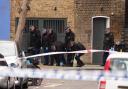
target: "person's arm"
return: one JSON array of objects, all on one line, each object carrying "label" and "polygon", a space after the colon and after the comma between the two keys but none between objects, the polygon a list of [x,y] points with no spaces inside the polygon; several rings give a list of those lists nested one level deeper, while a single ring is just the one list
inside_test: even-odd
[{"label": "person's arm", "polygon": [[70,36],[70,40],[73,41],[75,41],[75,34],[72,32]]},{"label": "person's arm", "polygon": [[111,47],[115,46],[114,45],[114,36],[112,32],[110,34],[110,38],[109,38],[111,43]]}]

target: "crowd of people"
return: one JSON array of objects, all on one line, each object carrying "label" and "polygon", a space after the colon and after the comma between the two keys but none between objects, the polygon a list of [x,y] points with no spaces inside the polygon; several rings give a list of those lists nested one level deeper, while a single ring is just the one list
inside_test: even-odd
[{"label": "crowd of people", "polygon": [[[34,53],[32,54],[37,54],[41,53],[41,47],[43,51],[43,53],[54,52],[68,52],[73,51],[84,50],[86,49],[84,45],[83,44],[79,42],[75,42],[75,36],[74,32],[70,29],[70,27],[65,28],[65,38],[64,42],[58,41],[57,39],[57,35],[53,30],[52,28],[43,29],[41,33],[35,26],[30,26],[30,47],[33,47],[34,49]],[[80,53],[76,54],[57,54],[44,56],[44,59],[43,64],[46,65],[67,66],[73,66],[73,64],[74,58],[77,62],[77,66],[80,67],[84,65],[84,64],[80,58],[80,57],[85,54]],[[114,41],[114,36],[112,32],[111,33],[110,28],[107,28],[105,31],[103,45],[103,50],[108,50],[112,49],[116,51],[125,51],[125,44],[123,40],[115,42]],[[109,54],[108,52],[104,52],[103,57],[102,67],[103,65],[104,67],[107,58]]]},{"label": "crowd of people", "polygon": [[[75,36],[74,32],[70,29],[70,27],[65,28],[65,41],[63,42],[57,40],[57,35],[53,30],[52,28],[43,29],[42,32],[39,30],[34,26],[30,26],[30,47],[33,47],[34,48],[34,52],[33,55],[35,54],[39,54],[42,47],[43,53],[54,52],[66,52],[73,51],[84,50],[86,49],[83,44],[82,44],[79,42],[75,42]],[[57,54],[44,56],[44,59],[43,64],[45,65],[49,65],[53,66],[51,65],[62,66],[73,66],[73,61],[75,58],[77,62],[77,66],[79,67],[84,66],[84,64],[80,58],[83,54],[81,53],[75,54],[76,53],[72,54]]]}]

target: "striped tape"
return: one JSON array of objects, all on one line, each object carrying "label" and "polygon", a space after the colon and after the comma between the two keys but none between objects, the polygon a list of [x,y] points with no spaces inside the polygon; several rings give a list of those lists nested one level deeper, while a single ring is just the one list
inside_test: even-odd
[{"label": "striped tape", "polygon": [[[7,67],[1,68],[0,66],[0,71],[3,71],[0,74],[0,76],[7,77],[5,76],[16,77],[23,77],[38,78],[56,79],[74,80],[98,80],[102,77],[109,78],[117,79],[119,78],[128,79],[128,73],[126,72],[122,72],[124,73],[120,72],[117,73],[113,72],[106,72],[99,70],[94,71],[90,70],[74,70],[76,71],[72,70],[50,70],[46,69],[48,70],[31,69],[23,69],[13,68]],[[86,53],[101,52],[115,52],[117,51],[113,51],[99,50],[80,50],[80,51],[64,52],[55,52],[43,53],[35,55],[24,57],[25,58],[30,58],[44,56],[49,55],[60,54],[75,53]]]},{"label": "striped tape", "polygon": [[57,70],[53,70],[47,69],[48,70],[32,69],[21,69],[15,68],[3,67],[2,69],[2,73],[1,71],[0,76],[5,77],[9,76],[12,77],[22,77],[37,78],[41,78],[54,79],[58,79],[73,80],[90,80],[95,81],[93,80],[98,80],[102,77],[108,78],[119,79],[119,78],[126,79],[128,80],[128,73],[126,72],[118,72],[120,71],[116,72],[115,71],[113,72],[104,72],[100,70],[99,71],[97,70],[98,71],[86,70],[59,70],[55,69]]},{"label": "striped tape", "polygon": [[32,58],[37,57],[50,55],[61,54],[66,54],[79,53],[88,53],[101,52],[107,52],[111,53],[116,52],[118,51],[114,51],[100,50],[79,50],[81,51],[77,51],[63,52],[55,52],[43,53],[35,55],[27,56],[23,58]]}]

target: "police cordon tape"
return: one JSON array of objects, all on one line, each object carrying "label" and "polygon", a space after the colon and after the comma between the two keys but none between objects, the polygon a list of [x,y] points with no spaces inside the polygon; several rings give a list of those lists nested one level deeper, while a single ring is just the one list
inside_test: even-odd
[{"label": "police cordon tape", "polygon": [[35,55],[33,55],[25,57],[23,58],[32,58],[37,57],[50,55],[61,54],[67,54],[80,53],[88,53],[101,52],[107,52],[111,53],[116,52],[118,51],[114,51],[100,50],[79,50],[81,51],[76,51],[62,52],[54,52],[42,53]]},{"label": "police cordon tape", "polygon": [[[117,72],[119,73],[111,72],[107,72],[101,71],[95,70],[97,71],[92,70],[94,71],[88,70],[60,70],[54,69],[56,70],[51,70],[47,69],[47,70],[34,69],[26,68],[27,69],[13,68],[7,67],[1,68],[0,66],[0,71],[3,71],[0,74],[0,76],[5,77],[22,77],[37,78],[41,78],[54,79],[58,79],[73,80],[98,80],[102,77],[106,78],[119,79],[119,78],[126,79],[128,80],[128,73],[126,72]],[[78,53],[86,53],[101,52],[108,52],[112,53],[113,52],[117,52],[115,51],[98,50],[81,50],[79,51],[63,52],[55,52],[43,53],[35,55],[24,57],[25,58],[31,58],[43,56],[49,55],[60,54]]]},{"label": "police cordon tape", "polygon": [[100,70],[98,71],[99,70],[94,71],[90,70],[58,70],[60,69],[56,70],[58,69],[53,70],[49,69],[42,70],[38,69],[29,69],[31,68],[27,69],[29,68],[24,69],[14,68],[5,67],[1,68],[2,73],[1,71],[0,75],[2,77],[18,77],[33,78],[40,78],[53,79],[57,79],[72,80],[90,80],[95,81],[99,80],[104,77],[105,78],[116,80],[117,79],[123,79],[128,80],[128,73],[124,71],[122,72],[120,71],[106,72]]}]

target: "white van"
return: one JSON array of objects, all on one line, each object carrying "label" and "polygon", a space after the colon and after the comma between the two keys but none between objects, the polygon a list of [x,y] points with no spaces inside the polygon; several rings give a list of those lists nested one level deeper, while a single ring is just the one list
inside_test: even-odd
[{"label": "white van", "polygon": [[[27,68],[26,60],[25,59],[21,59],[22,57],[21,52],[19,51],[17,46],[15,42],[13,41],[0,41],[0,52],[4,57],[4,58],[6,61],[8,66],[10,67],[23,68]],[[28,86],[28,83],[27,78],[17,78],[16,82],[17,81],[16,83],[15,81],[15,85],[19,88],[20,86],[20,89],[25,88],[29,87]]]}]

